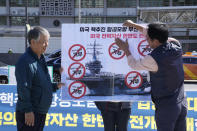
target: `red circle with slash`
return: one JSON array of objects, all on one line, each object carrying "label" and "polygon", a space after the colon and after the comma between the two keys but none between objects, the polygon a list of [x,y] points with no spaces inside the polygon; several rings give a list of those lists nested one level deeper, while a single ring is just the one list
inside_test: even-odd
[{"label": "red circle with slash", "polygon": [[[114,59],[118,60],[124,57],[125,56],[125,52],[124,51],[119,49],[119,47],[115,44],[117,43],[113,43],[109,46],[108,51],[110,56]],[[116,56],[116,55],[120,55],[121,56]],[[116,49],[115,50],[115,48],[116,48]]]},{"label": "red circle with slash", "polygon": [[[138,51],[140,55],[145,56],[148,55],[148,53],[150,53],[153,50],[150,48],[150,45],[148,44],[148,42],[146,42],[147,40],[143,40],[139,43],[139,45],[138,45]],[[141,47],[144,46],[144,48]],[[146,53],[148,51],[148,53]],[[144,43],[144,45],[143,44]],[[146,42],[146,43],[145,42]],[[146,43],[147,43],[147,44]],[[146,54],[145,54],[146,53]]]},{"label": "red circle with slash", "polygon": [[[136,89],[140,87],[142,85],[143,79],[140,73],[136,71],[132,71],[128,73],[125,78],[125,82],[128,87],[132,89]],[[132,77],[131,80],[128,80],[128,78],[129,78]],[[131,82],[128,82],[129,81]]]},{"label": "red circle with slash", "polygon": [[[80,61],[84,59],[86,55],[86,51],[84,47],[82,45],[78,44],[75,44],[71,46],[69,50],[69,57],[74,61]],[[76,55],[78,55],[81,54],[81,57],[77,58],[75,57],[79,57]],[[81,50],[85,53],[80,52]],[[70,54],[73,53],[73,55]],[[78,49],[75,49],[76,48]]]},{"label": "red circle with slash", "polygon": [[[74,82],[70,84],[68,90],[69,94],[72,98],[79,99],[84,96],[86,92],[86,88],[85,84],[79,81],[74,81]],[[83,90],[83,92],[80,91]],[[78,86],[80,87],[77,87]],[[79,94],[81,95],[78,95]]]},{"label": "red circle with slash", "polygon": [[[68,71],[69,77],[72,79],[77,80],[83,78],[84,74],[85,76],[85,70],[86,72],[84,65],[80,63],[76,62],[74,63],[73,63],[69,66]],[[73,69],[77,69],[73,71],[74,72],[70,71]],[[81,69],[82,71],[81,76],[80,73]]]}]

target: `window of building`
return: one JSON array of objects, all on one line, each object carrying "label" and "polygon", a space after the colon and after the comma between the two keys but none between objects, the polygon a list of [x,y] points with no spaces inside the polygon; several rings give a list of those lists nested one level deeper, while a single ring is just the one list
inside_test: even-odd
[{"label": "window of building", "polygon": [[169,6],[169,1],[171,0],[139,0],[139,6],[142,7],[158,7],[165,6]]},{"label": "window of building", "polygon": [[39,0],[28,0],[28,6],[31,7],[39,7]]},{"label": "window of building", "polygon": [[136,17],[107,17],[106,19],[106,23],[122,23],[126,20],[131,20],[135,22],[136,22]]},{"label": "window of building", "polygon": [[125,8],[132,7],[136,7],[136,0],[107,0],[107,7],[110,8],[124,8],[127,7]]},{"label": "window of building", "polygon": [[[25,7],[26,6],[26,2],[27,0],[10,0],[10,6],[15,7]],[[39,0],[28,0],[28,8],[29,7],[39,7]]]},{"label": "window of building", "polygon": [[[11,17],[10,18],[10,24],[13,26],[24,26],[26,21],[26,18],[25,17],[17,16],[13,16]],[[34,26],[39,25],[39,17],[28,17],[29,22],[30,26]]]},{"label": "window of building", "polygon": [[5,21],[7,21],[6,16],[0,16],[0,25],[6,25],[7,22]]},{"label": "window of building", "polygon": [[0,0],[0,6],[6,6],[6,0]]},{"label": "window of building", "polygon": [[34,17],[30,17],[28,18],[29,20],[29,24],[32,26],[36,26],[40,25],[39,21],[40,21],[38,16]]},{"label": "window of building", "polygon": [[[104,18],[102,17],[82,17],[81,19],[81,23],[104,23]],[[79,23],[79,18],[77,17],[75,17],[75,23]]]},{"label": "window of building", "polygon": [[19,7],[17,6],[21,7],[19,6],[25,6],[25,4],[26,6],[25,1],[21,0],[10,0],[9,3],[10,1],[10,6],[17,7],[15,6]]},{"label": "window of building", "polygon": [[16,26],[25,25],[25,17],[10,17],[10,23],[12,26]]},{"label": "window of building", "polygon": [[[104,0],[81,0],[81,8],[104,8]],[[75,0],[75,8],[78,8],[79,6],[79,0]]]},{"label": "window of building", "polygon": [[73,16],[74,14],[74,1],[72,0],[41,0],[40,3],[40,14],[43,16]]},{"label": "window of building", "polygon": [[173,6],[193,6],[197,5],[197,0],[173,0]]}]

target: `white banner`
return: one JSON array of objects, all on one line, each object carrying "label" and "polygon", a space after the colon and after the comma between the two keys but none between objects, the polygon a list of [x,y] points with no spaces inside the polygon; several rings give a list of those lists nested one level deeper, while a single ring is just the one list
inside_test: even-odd
[{"label": "white banner", "polygon": [[130,50],[135,58],[138,59],[142,58],[150,52],[150,48],[147,43],[145,39],[144,35],[134,28],[123,27],[121,24],[62,24],[62,59],[61,63],[64,70],[62,74],[62,82],[66,83],[66,86],[62,88],[62,100],[83,100],[106,101],[110,100],[119,101],[129,101],[146,100],[150,100],[150,84],[148,80],[148,71],[136,71],[130,68],[127,63],[127,59],[124,52],[118,48],[118,47],[114,42],[116,38],[120,38],[124,40],[128,39]]}]

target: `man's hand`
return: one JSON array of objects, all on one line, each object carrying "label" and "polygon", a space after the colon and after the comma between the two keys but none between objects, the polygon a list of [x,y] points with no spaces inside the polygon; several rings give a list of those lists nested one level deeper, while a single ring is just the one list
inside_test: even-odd
[{"label": "man's hand", "polygon": [[123,25],[123,26],[130,27],[134,27],[135,28],[141,32],[143,32],[144,28],[145,30],[146,28],[139,24],[135,23],[134,22],[130,20],[126,20]]},{"label": "man's hand", "polygon": [[62,86],[65,86],[65,83],[58,83],[57,86],[59,90]]},{"label": "man's hand", "polygon": [[62,74],[63,70],[62,66],[59,70],[59,73]]},{"label": "man's hand", "polygon": [[27,112],[29,113],[25,113],[25,124],[28,126],[34,126],[34,113],[32,112]]},{"label": "man's hand", "polygon": [[126,20],[123,24],[123,26],[131,27],[134,23],[134,22],[130,20]]},{"label": "man's hand", "polygon": [[116,37],[115,42],[118,46],[119,48],[125,52],[126,56],[129,56],[131,54],[129,50],[128,40],[125,41],[127,42],[125,42],[118,38],[117,39]]}]

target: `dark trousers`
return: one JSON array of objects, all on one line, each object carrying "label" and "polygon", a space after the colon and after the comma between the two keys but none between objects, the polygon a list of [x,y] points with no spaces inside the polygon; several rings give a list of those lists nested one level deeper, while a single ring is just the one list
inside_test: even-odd
[{"label": "dark trousers", "polygon": [[163,105],[157,106],[156,105],[155,118],[157,127],[157,131],[186,131],[186,125],[187,107],[187,103],[186,99],[181,102],[177,104],[171,105],[161,106]]},{"label": "dark trousers", "polygon": [[107,131],[127,131],[128,123],[128,121],[130,117],[131,109],[121,109],[123,110],[115,111],[101,111],[102,116],[104,124],[104,130]]},{"label": "dark trousers", "polygon": [[25,123],[25,113],[17,111],[16,112],[16,117],[17,127],[17,131],[43,131],[44,126],[45,124],[46,114],[44,114],[34,113],[34,126],[27,126]]}]

